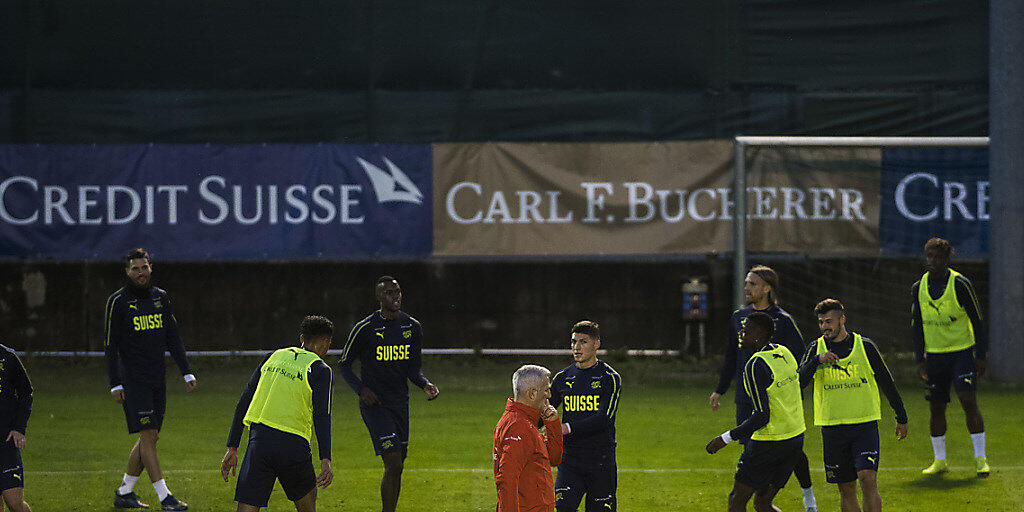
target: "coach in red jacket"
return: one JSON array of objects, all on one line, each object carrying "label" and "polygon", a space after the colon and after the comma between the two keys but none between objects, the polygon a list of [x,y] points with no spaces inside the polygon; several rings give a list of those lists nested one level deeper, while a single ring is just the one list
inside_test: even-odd
[{"label": "coach in red jacket", "polygon": [[[551,468],[559,464],[562,456],[562,430],[556,409],[547,402],[550,396],[550,372],[541,366],[526,365],[517,370],[512,377],[514,399],[508,399],[506,408],[494,431],[493,446],[493,467],[498,497],[497,512],[554,512],[554,492]],[[547,435],[543,434],[538,427],[542,417]]]}]

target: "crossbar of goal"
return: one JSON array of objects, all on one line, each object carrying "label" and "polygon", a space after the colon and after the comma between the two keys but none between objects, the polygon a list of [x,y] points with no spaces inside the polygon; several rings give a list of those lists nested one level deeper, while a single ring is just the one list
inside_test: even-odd
[{"label": "crossbar of goal", "polygon": [[[734,141],[734,158],[733,187],[734,207],[736,212],[746,212],[746,147],[751,146],[795,147],[988,147],[990,137],[880,137],[858,136],[831,137],[817,136],[735,136]],[[747,268],[747,236],[746,215],[733,215],[734,265],[734,304],[736,308],[744,306],[743,286]]]}]

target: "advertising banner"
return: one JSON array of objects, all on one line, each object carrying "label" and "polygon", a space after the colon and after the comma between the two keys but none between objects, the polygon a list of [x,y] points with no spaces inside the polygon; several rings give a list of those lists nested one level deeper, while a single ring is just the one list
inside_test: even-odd
[{"label": "advertising banner", "polygon": [[896,148],[884,150],[882,158],[882,192],[883,202],[880,239],[882,252],[893,255],[921,255],[927,239],[937,236],[949,240],[959,256],[983,257],[988,255],[990,204],[988,148]]},{"label": "advertising banner", "polygon": [[[434,254],[442,256],[637,255],[692,254],[732,251],[732,224],[735,207],[732,189],[732,141],[707,141],[643,143],[504,143],[436,144],[434,152]],[[750,250],[812,253],[878,253],[879,177],[880,157],[879,150],[777,150],[768,148],[751,152],[747,193]]]},{"label": "advertising banner", "polygon": [[337,144],[217,145],[173,145],[153,144],[100,146],[0,145],[0,257],[63,260],[118,259],[129,247],[144,246],[158,259],[180,261],[221,260],[334,260],[392,258],[427,258],[431,251],[431,148],[427,145],[341,145]]}]

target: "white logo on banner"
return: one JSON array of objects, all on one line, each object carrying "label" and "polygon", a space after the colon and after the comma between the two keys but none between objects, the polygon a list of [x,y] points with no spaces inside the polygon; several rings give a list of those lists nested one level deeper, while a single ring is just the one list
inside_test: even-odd
[{"label": "white logo on banner", "polygon": [[385,171],[378,167],[359,157],[355,157],[371,180],[379,203],[390,202],[405,202],[422,205],[423,194],[401,169],[386,157],[382,159],[390,172]]}]

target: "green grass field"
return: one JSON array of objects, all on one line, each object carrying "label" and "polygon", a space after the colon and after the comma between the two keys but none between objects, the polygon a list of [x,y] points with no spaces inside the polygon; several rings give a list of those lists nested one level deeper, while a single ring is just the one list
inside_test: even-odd
[{"label": "green grass field", "polygon": [[[710,375],[676,361],[649,360],[613,363],[625,381],[617,418],[620,511],[723,510],[740,448],[734,444],[712,457],[703,452],[706,441],[733,425],[732,403],[713,414],[705,403],[712,386]],[[99,361],[27,361],[36,392],[24,455],[27,499],[36,511],[109,510],[133,438],[127,435],[122,411],[107,394],[105,371]],[[490,360],[425,357],[425,372],[443,391],[438,400],[428,403],[416,389],[411,402],[411,443],[399,509],[407,511],[493,511],[496,498],[491,472],[491,434],[509,392],[509,375],[522,362],[511,358]],[[879,482],[885,509],[913,511],[1024,511],[1024,442],[1018,431],[1024,423],[1024,389],[985,385],[980,399],[988,431],[988,452],[993,471],[988,479],[975,478],[970,443],[959,407],[953,403],[949,417],[948,454],[954,470],[941,478],[923,479],[918,472],[931,461],[926,405],[920,385],[904,382],[901,387],[910,415],[910,438],[898,444],[892,434],[892,413],[883,407],[883,434]],[[223,483],[218,472],[234,404],[257,359],[201,359],[193,361],[200,385],[194,394],[186,394],[179,377],[170,374],[168,415],[158,447],[170,490],[196,510],[233,510],[234,479]],[[379,511],[380,460],[375,456],[358,413],[356,397],[340,378],[335,381],[333,429],[335,483],[318,496],[320,511]],[[805,442],[821,511],[839,510],[837,490],[823,482],[820,431],[810,427]],[[784,511],[801,510],[798,486],[793,478],[775,501]],[[157,502],[145,473],[135,488],[145,502]],[[294,510],[278,486],[268,510]],[[566,363],[551,359],[538,361],[553,369]]]}]

